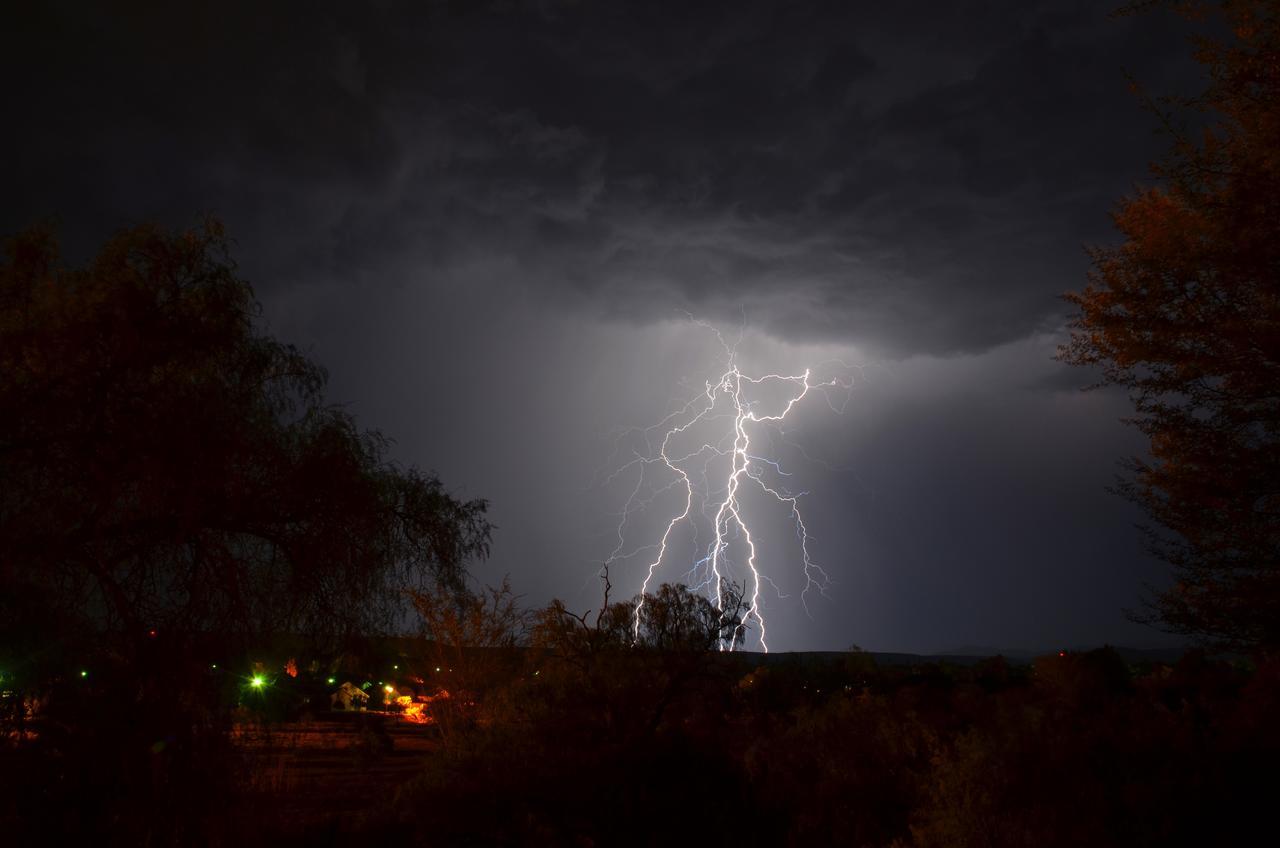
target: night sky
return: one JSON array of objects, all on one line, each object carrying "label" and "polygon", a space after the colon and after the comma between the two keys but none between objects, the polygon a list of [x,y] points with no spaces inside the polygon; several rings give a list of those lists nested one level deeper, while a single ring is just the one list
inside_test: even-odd
[{"label": "night sky", "polygon": [[[560,597],[581,611],[599,599],[596,569],[613,548],[627,481],[604,482],[628,426],[654,424],[718,372],[716,339],[687,315],[743,336],[739,361],[752,372],[798,369],[834,357],[850,364],[855,386],[843,415],[818,402],[795,411],[780,456],[802,498],[812,555],[832,576],[829,598],[797,603],[795,534],[763,515],[767,567],[780,585],[764,593],[771,648],[934,652],[972,646],[1033,649],[1103,644],[1166,646],[1170,638],[1124,619],[1166,570],[1143,552],[1136,509],[1106,492],[1121,456],[1143,450],[1141,438],[1118,421],[1130,409],[1123,394],[1079,392],[1091,376],[1052,360],[1070,311],[1057,295],[1085,284],[1086,245],[1115,241],[1108,212],[1168,144],[1129,87],[1126,73],[1156,94],[1194,92],[1198,80],[1182,30],[1164,13],[1111,19],[1113,3],[547,3],[128,3],[128,15],[99,4],[44,2],[6,11],[0,35],[6,86],[5,176],[0,228],[6,235],[41,220],[57,220],[69,259],[82,262],[115,229],[147,220],[188,227],[210,212],[226,222],[241,270],[263,301],[265,326],[330,369],[330,398],[395,439],[394,458],[437,471],[455,493],[491,499],[494,555],[471,570],[482,584],[508,575],[529,606]],[[643,562],[613,569],[618,593],[637,592]],[[657,499],[648,520],[664,524],[675,502]]]}]

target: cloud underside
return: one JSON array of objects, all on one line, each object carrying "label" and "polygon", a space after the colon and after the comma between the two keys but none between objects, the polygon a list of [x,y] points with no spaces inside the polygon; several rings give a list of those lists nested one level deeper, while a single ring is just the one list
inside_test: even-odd
[{"label": "cloud underside", "polygon": [[1106,5],[1009,3],[943,10],[932,4],[733,4],[658,11],[648,4],[541,4],[535,9],[411,3],[357,13],[338,4],[240,14],[226,3],[206,13],[159,3],[128,18],[37,8],[9,32],[9,60],[43,74],[44,89],[22,89],[16,113],[32,116],[13,153],[24,162],[13,208],[115,220],[220,213],[240,237],[263,286],[304,286],[318,278],[390,286],[406,280],[470,281],[523,292],[559,309],[622,321],[651,322],[686,310],[711,320],[748,318],[767,332],[792,341],[838,341],[893,355],[977,352],[1062,322],[1060,294],[1083,281],[1084,243],[1108,239],[1107,210],[1160,145],[1123,79],[1125,69],[1159,89],[1185,69],[1165,38],[1162,55],[1145,46],[1161,19],[1109,21]]}]

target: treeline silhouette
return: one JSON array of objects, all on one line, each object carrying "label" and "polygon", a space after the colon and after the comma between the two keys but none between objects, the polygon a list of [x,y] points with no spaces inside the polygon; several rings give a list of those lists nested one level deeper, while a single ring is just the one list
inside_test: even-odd
[{"label": "treeline silhouette", "polygon": [[1130,667],[1110,648],[1042,657],[1025,667],[995,657],[973,666],[880,667],[865,653],[813,659],[801,655],[764,665],[720,653],[681,654],[618,643],[585,647],[593,636],[579,629],[570,647],[536,630],[527,660],[482,699],[473,722],[446,735],[440,753],[425,760],[422,774],[354,828],[395,841],[459,845],[513,844],[652,845],[727,840],[739,845],[1064,846],[1241,844],[1269,822],[1280,736],[1274,717],[1280,705],[1280,663],[1227,662],[1194,652],[1177,663]]},{"label": "treeline silhouette", "polygon": [[611,603],[607,571],[600,610],[576,615],[559,602],[523,613],[505,584],[460,605],[432,600],[423,604],[425,665],[448,664],[454,695],[437,712],[440,749],[423,760],[421,773],[363,813],[300,828],[276,821],[282,835],[338,839],[347,834],[404,844],[657,845],[724,839],[743,845],[1021,846],[1235,844],[1268,822],[1279,745],[1280,661],[1215,658],[1194,650],[1175,663],[1128,663],[1112,648],[1049,655],[1021,665],[997,656],[972,665],[928,663],[881,667],[868,653],[796,654],[770,659],[715,650],[739,628],[733,587],[719,609],[686,587],[665,585],[646,599],[637,620],[636,599]]}]

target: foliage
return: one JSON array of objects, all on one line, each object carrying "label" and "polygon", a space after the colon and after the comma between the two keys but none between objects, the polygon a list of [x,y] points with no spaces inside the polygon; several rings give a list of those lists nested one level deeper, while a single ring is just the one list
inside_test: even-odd
[{"label": "foliage", "polygon": [[[1237,844],[1267,824],[1272,767],[1280,748],[1273,712],[1280,707],[1280,665],[1271,660],[1247,669],[1192,653],[1175,665],[1153,665],[1138,673],[1126,666],[1114,650],[1040,657],[1030,670],[995,659],[975,666],[852,667],[841,657],[730,657],[735,673],[707,676],[694,698],[676,700],[656,728],[646,722],[651,705],[628,687],[635,666],[617,674],[613,663],[591,665],[588,677],[573,675],[512,678],[522,709],[467,732],[423,764],[423,774],[402,788],[385,817],[397,823],[387,837],[412,844],[685,844],[719,836],[740,845],[997,846]],[[613,687],[627,696],[601,701]],[[613,714],[605,726],[602,704]]]},{"label": "foliage", "polygon": [[[425,762],[422,777],[403,788],[392,812],[410,833],[446,844],[645,844],[710,839],[736,831],[747,780],[713,730],[732,701],[733,660],[714,648],[738,630],[743,609],[740,592],[729,590],[720,609],[683,586],[665,585],[642,599],[612,603],[607,571],[602,606],[593,613],[574,614],[559,600],[534,613],[524,665],[501,687],[489,689],[476,709],[482,720],[455,728],[440,755]],[[684,816],[655,817],[654,810],[684,809],[710,783],[713,798],[731,798],[733,803],[708,805],[693,821]],[[506,617],[490,603],[487,624],[472,629],[482,633]],[[639,630],[634,625],[637,605],[641,609]]]},{"label": "foliage", "polygon": [[935,731],[914,712],[897,713],[894,698],[885,694],[841,694],[796,709],[791,715],[776,714],[752,735],[742,761],[762,809],[775,821],[784,822],[787,844],[829,843],[837,833],[843,845],[886,845],[906,832],[912,811],[919,803],[938,740]]},{"label": "foliage", "polygon": [[[484,500],[456,501],[435,477],[388,462],[386,438],[358,428],[350,413],[324,403],[325,372],[297,350],[262,333],[252,289],[235,271],[221,226],[211,221],[201,229],[173,234],[145,225],[115,235],[85,268],[66,266],[51,232],[35,229],[11,238],[0,271],[0,655],[6,700],[0,745],[29,769],[3,796],[7,814],[20,810],[53,841],[62,829],[102,830],[121,842],[186,840],[225,793],[235,766],[226,746],[228,710],[236,695],[212,678],[206,654],[215,638],[222,655],[234,657],[278,634],[304,635],[334,647],[348,636],[386,632],[403,603],[405,587],[461,589],[468,557],[486,554],[489,537]],[[79,804],[78,812],[40,819],[33,811]]]},{"label": "foliage", "polygon": [[982,698],[964,726],[937,750],[922,801],[911,818],[913,843],[922,846],[1083,845],[1196,845],[1237,843],[1263,824],[1267,775],[1278,752],[1276,734],[1251,714],[1278,704],[1271,680],[1278,669],[1273,663],[1250,678],[1224,664],[1191,654],[1176,666],[1156,667],[1130,685],[1116,686],[1114,655],[1097,652],[1041,658],[1036,664],[1033,682]]},{"label": "foliage", "polygon": [[740,587],[725,584],[719,606],[683,585],[662,584],[656,592],[628,601],[611,603],[608,571],[603,572],[604,599],[592,623],[589,613],[573,614],[558,599],[535,615],[532,644],[540,681],[550,697],[582,698],[597,705],[595,728],[604,735],[635,737],[652,735],[663,724],[668,710],[680,700],[699,699],[707,687],[722,679],[727,669],[717,648],[742,635],[745,603]]},{"label": "foliage", "polygon": [[0,274],[0,408],[17,412],[0,417],[0,566],[6,586],[50,586],[61,602],[94,623],[142,637],[150,631],[373,632],[387,624],[387,603],[402,585],[460,587],[465,559],[487,550],[484,501],[459,502],[448,495],[435,477],[385,461],[386,440],[376,432],[360,430],[348,412],[323,403],[324,372],[298,351],[259,332],[252,288],[236,274],[221,227],[212,222],[200,230],[174,234],[142,226],[114,236],[86,269],[66,268],[51,234],[36,229],[11,240]]},{"label": "foliage", "polygon": [[[881,667],[870,654],[756,656],[716,652],[717,615],[703,616],[686,586],[666,586],[644,600],[660,627],[633,629],[637,600],[611,603],[607,576],[600,610],[576,615],[557,601],[535,615],[525,666],[488,694],[483,721],[467,726],[404,787],[386,812],[388,839],[419,844],[668,844],[726,837],[741,845],[845,844],[894,846],[1149,845],[1231,843],[1265,821],[1267,775],[1280,746],[1272,714],[1280,704],[1280,664],[1236,667],[1194,653],[1175,666],[1152,665],[1135,671],[1112,649],[1040,657],[1030,668],[995,657],[970,667],[928,663],[907,667]],[[697,639],[666,640],[671,632],[702,633]]]},{"label": "foliage", "polygon": [[1207,18],[1228,36],[1198,38],[1196,57],[1208,70],[1209,86],[1199,97],[1174,103],[1188,107],[1206,123],[1199,134],[1178,133],[1173,150],[1153,168],[1160,185],[1139,190],[1119,204],[1113,220],[1125,240],[1119,246],[1094,249],[1089,286],[1066,299],[1079,308],[1070,340],[1058,353],[1067,362],[1101,367],[1103,383],[1128,388],[1138,415],[1132,421],[1150,439],[1150,459],[1133,459],[1120,491],[1143,506],[1159,528],[1148,531],[1154,551],[1174,566],[1178,580],[1173,589],[1156,597],[1152,612],[1168,627],[1231,648],[1280,646],[1280,405],[1280,10],[1266,0],[1232,0],[1221,4],[1193,2],[1178,6],[1192,17]]},{"label": "foliage", "polygon": [[425,647],[420,658],[425,669],[435,668],[447,694],[433,701],[431,712],[446,742],[481,717],[480,708],[501,697],[497,690],[511,679],[519,669],[521,658],[519,651],[527,642],[527,614],[520,606],[507,578],[497,587],[488,587],[480,592],[453,593],[443,586],[432,592],[411,591],[412,602],[421,619]]}]

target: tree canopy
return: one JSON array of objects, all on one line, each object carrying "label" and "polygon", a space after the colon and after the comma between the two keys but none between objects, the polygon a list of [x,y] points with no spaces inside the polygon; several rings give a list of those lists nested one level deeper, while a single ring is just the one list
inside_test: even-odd
[{"label": "tree canopy", "polygon": [[[1150,457],[1132,459],[1121,491],[1145,508],[1156,526],[1147,529],[1155,551],[1175,568],[1177,583],[1152,601],[1154,618],[1173,630],[1228,648],[1280,646],[1280,22],[1277,4],[1260,0],[1178,4],[1185,15],[1206,19],[1224,35],[1196,39],[1196,57],[1208,72],[1209,85],[1200,96],[1165,104],[1187,108],[1202,128],[1196,132],[1176,132],[1173,150],[1152,168],[1159,182],[1122,199],[1113,215],[1123,243],[1092,250],[1093,268],[1087,288],[1066,298],[1078,308],[1070,340],[1059,353],[1066,362],[1101,367],[1103,383],[1129,388],[1137,414],[1131,421],[1150,439]],[[1179,115],[1166,116],[1172,130]]]},{"label": "tree canopy", "polygon": [[490,532],[484,500],[456,500],[435,476],[389,462],[385,437],[360,427],[346,410],[324,402],[325,372],[295,348],[264,334],[252,287],[236,272],[221,225],[211,222],[178,234],[147,225],[119,232],[86,268],[67,267],[51,232],[37,228],[10,239],[0,273],[0,557],[0,576],[11,605],[38,598],[87,627],[143,637],[156,631],[342,634],[386,628],[404,588],[462,587],[467,558],[486,555]]}]

